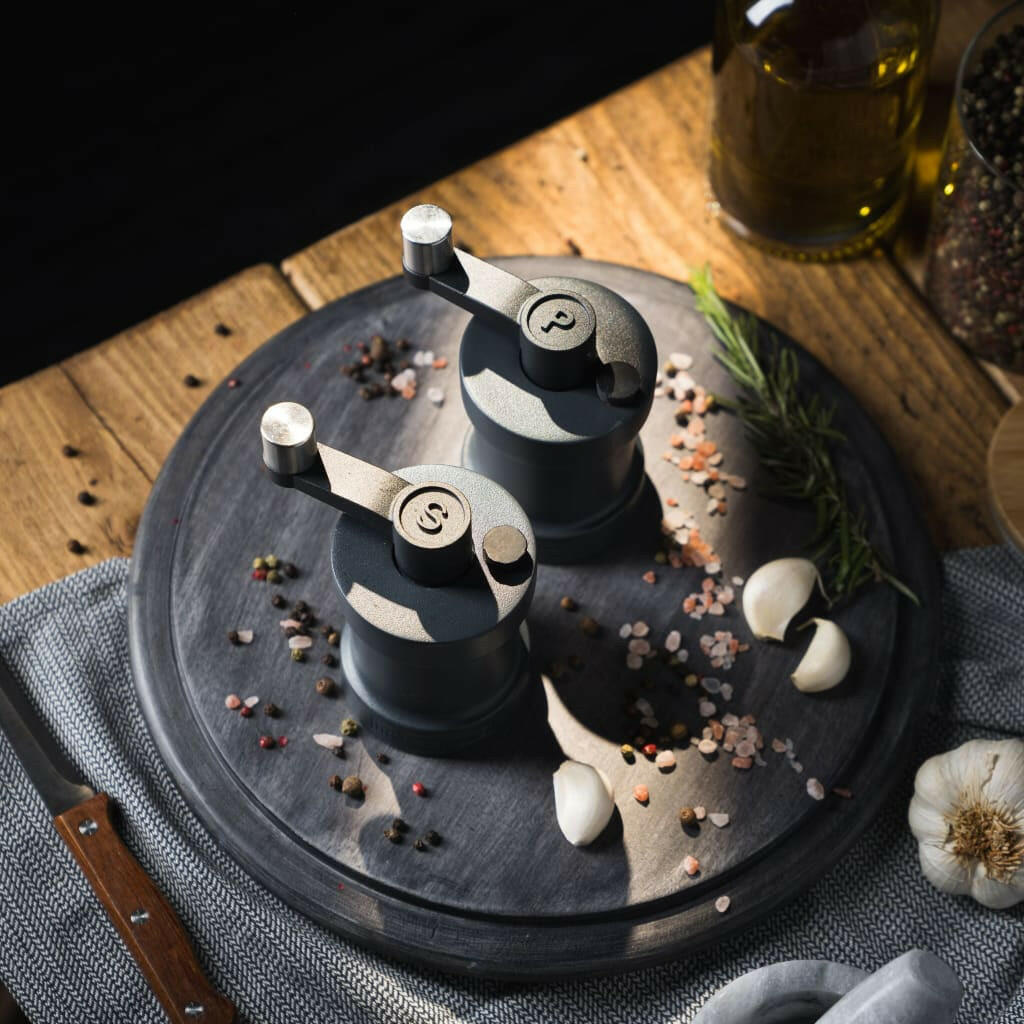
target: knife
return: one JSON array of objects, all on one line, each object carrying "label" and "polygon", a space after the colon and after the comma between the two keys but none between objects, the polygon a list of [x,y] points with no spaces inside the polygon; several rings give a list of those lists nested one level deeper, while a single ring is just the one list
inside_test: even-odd
[{"label": "knife", "polygon": [[4,664],[0,659],[0,726],[53,817],[53,822],[173,1024],[228,1024],[235,1020],[235,1006],[213,989],[203,974],[188,937],[175,912],[121,840],[111,818],[113,805],[107,794],[95,792],[86,785],[72,781],[78,776],[38,717]]}]

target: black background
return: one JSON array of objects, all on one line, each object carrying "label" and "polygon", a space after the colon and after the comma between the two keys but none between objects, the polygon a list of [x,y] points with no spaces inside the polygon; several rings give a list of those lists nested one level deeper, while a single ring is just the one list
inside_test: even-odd
[{"label": "black background", "polygon": [[256,4],[245,12],[189,17],[168,6],[134,8],[138,22],[100,18],[85,6],[70,15],[58,8],[6,22],[2,69],[6,156],[3,162],[3,271],[6,339],[0,384],[89,346],[254,263],[280,259],[366,214],[567,114],[691,50],[710,36],[711,1],[694,0],[659,16],[637,10],[531,15],[527,9],[457,16],[443,8],[341,7],[327,11]]}]

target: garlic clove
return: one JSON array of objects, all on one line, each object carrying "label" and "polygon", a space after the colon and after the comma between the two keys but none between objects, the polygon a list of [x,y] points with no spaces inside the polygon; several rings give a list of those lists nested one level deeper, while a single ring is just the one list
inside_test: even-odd
[{"label": "garlic clove", "polygon": [[919,847],[919,860],[922,872],[927,880],[941,891],[954,895],[968,895],[971,891],[971,876],[969,868],[953,854],[939,846],[923,841]]},{"label": "garlic clove", "polygon": [[943,811],[936,808],[931,802],[921,798],[919,794],[915,794],[911,801],[908,812],[908,822],[912,833],[920,842],[927,842],[939,847],[943,845],[947,829],[946,819]]},{"label": "garlic clove", "polygon": [[814,618],[815,632],[804,655],[791,677],[794,684],[800,691],[808,693],[825,691],[838,685],[845,677],[850,667],[851,651],[848,639],[842,629],[830,620]]},{"label": "garlic clove", "polygon": [[1006,909],[1021,902],[1020,879],[1021,872],[1017,872],[1018,878],[1008,883],[998,881],[990,877],[981,863],[976,865],[973,878],[970,884],[970,895],[978,902],[991,909],[998,910]]},{"label": "garlic clove", "polygon": [[985,799],[998,806],[1018,809],[1018,813],[1024,813],[1021,789],[1021,784],[1024,779],[1024,742],[997,741],[997,744],[990,744],[989,754],[990,772],[987,779],[983,784]]},{"label": "garlic clove", "polygon": [[763,564],[748,578],[742,594],[742,609],[749,626],[757,638],[781,641],[792,618],[806,605],[819,574],[813,562],[800,558],[782,558]]},{"label": "garlic clove", "polygon": [[554,796],[556,817],[560,828],[568,841],[577,846],[584,846],[594,841],[607,825],[614,811],[614,805],[611,786],[606,776],[593,766],[572,760],[566,760],[553,775]]},{"label": "garlic clove", "polygon": [[988,778],[992,741],[977,739],[966,742],[958,748],[956,757],[950,757],[946,754],[935,755],[924,762],[916,774],[914,786],[916,796],[928,800],[935,808],[944,813],[949,812],[961,793],[978,791]]}]

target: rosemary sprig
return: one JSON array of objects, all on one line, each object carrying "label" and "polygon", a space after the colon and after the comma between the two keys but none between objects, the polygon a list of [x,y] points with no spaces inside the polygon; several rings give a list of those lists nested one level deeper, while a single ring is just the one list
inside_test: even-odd
[{"label": "rosemary sprig", "polygon": [[773,338],[772,350],[762,356],[757,320],[750,314],[733,315],[723,302],[714,287],[709,265],[691,270],[690,284],[696,294],[696,307],[704,316],[722,349],[716,355],[742,392],[732,400],[716,395],[716,401],[738,414],[762,464],[773,476],[773,493],[779,497],[810,501],[816,515],[816,529],[811,541],[813,558],[821,568],[830,605],[847,598],[868,582],[885,581],[917,605],[917,595],[888,569],[871,543],[862,509],[853,510],[832,458],[832,446],[845,443],[845,436],[832,425],[834,407],[824,407],[816,394],[804,402],[799,393],[799,372],[796,353]]}]

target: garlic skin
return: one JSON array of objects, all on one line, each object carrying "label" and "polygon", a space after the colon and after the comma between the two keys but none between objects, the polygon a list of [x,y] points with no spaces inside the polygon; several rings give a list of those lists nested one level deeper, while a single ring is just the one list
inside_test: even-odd
[{"label": "garlic skin", "polygon": [[791,676],[794,685],[804,693],[820,692],[836,687],[845,677],[851,664],[851,648],[845,633],[839,626],[830,620],[814,618],[815,632],[803,657]]},{"label": "garlic skin", "polygon": [[781,641],[791,620],[807,603],[819,574],[813,562],[802,558],[782,558],[761,565],[748,579],[742,592],[742,609],[750,629],[757,638]]},{"label": "garlic skin", "polygon": [[567,760],[553,774],[555,808],[558,824],[566,839],[575,846],[584,846],[594,841],[608,824],[615,807],[610,783],[604,773],[585,763]]},{"label": "garlic skin", "polygon": [[910,827],[919,844],[919,858],[924,876],[941,891],[957,895],[969,895],[986,907],[1002,910],[1024,900],[1024,740],[1010,739],[1001,741],[973,740],[952,751],[928,759],[918,770],[908,816]]}]

